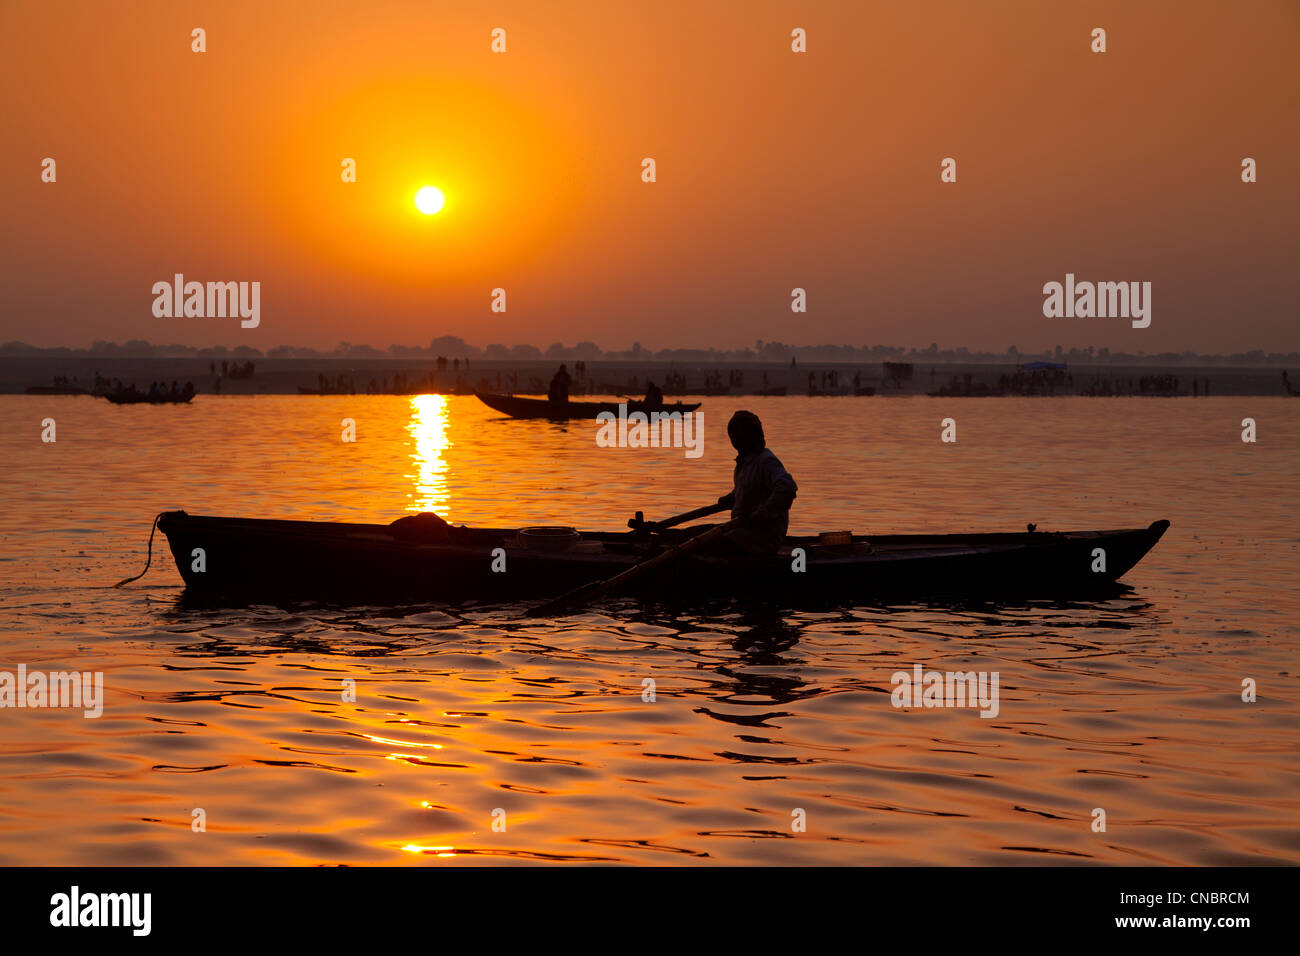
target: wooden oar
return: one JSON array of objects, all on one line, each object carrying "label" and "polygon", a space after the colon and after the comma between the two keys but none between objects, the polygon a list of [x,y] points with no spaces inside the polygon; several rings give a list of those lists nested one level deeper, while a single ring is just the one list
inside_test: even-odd
[{"label": "wooden oar", "polygon": [[661,567],[699,548],[703,545],[718,538],[737,525],[738,521],[734,520],[718,525],[679,544],[671,545],[665,550],[606,580],[588,583],[527,610],[526,615],[532,617],[550,616],[562,610],[572,609],[590,602],[608,593],[651,570]]},{"label": "wooden oar", "polygon": [[669,528],[698,518],[712,515],[729,509],[729,505],[719,503],[692,510],[676,516],[658,521],[645,522],[642,511],[636,512],[635,517],[628,520],[628,527],[634,530],[657,530]]}]

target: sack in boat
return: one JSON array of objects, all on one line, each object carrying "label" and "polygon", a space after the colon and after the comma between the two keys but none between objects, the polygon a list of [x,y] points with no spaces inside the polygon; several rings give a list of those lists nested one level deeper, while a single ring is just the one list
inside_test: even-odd
[{"label": "sack in boat", "polygon": [[389,528],[394,537],[406,541],[422,541],[426,542],[445,541],[452,537],[453,529],[451,525],[435,513],[425,512],[415,515],[404,516],[390,523]]}]

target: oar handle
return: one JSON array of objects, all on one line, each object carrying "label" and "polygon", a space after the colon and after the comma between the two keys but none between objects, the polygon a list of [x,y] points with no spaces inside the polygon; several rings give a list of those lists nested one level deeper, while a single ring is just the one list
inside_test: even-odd
[{"label": "oar handle", "polygon": [[634,518],[628,520],[628,527],[637,530],[661,530],[673,527],[699,518],[708,516],[728,510],[730,506],[722,503],[716,503],[659,521],[645,521],[642,512],[638,511]]},{"label": "oar handle", "polygon": [[715,526],[680,543],[671,545],[665,550],[646,559],[606,580],[593,582],[578,587],[556,598],[544,602],[529,609],[525,612],[528,617],[547,616],[588,603],[649,571],[679,558],[718,538],[740,523],[734,519]]}]

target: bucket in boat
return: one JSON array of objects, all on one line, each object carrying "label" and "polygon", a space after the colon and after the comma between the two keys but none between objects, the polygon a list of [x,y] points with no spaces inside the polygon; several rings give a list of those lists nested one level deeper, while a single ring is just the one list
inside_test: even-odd
[{"label": "bucket in boat", "polygon": [[847,530],[842,531],[824,531],[819,534],[819,543],[824,546],[833,547],[845,547],[853,544],[852,532]]},{"label": "bucket in boat", "polygon": [[534,526],[519,529],[519,539],[525,549],[538,551],[557,552],[568,550],[581,538],[576,528],[561,526]]}]

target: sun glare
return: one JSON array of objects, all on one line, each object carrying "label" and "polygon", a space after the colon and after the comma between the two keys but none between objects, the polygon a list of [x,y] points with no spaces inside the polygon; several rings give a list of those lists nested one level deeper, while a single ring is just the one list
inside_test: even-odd
[{"label": "sun glare", "polygon": [[419,211],[427,215],[434,215],[444,207],[445,199],[441,190],[433,186],[426,186],[419,189],[415,196],[415,204]]},{"label": "sun glare", "polygon": [[449,499],[448,480],[449,464],[444,454],[452,445],[448,433],[449,420],[447,398],[441,395],[427,394],[410,397],[411,417],[406,429],[415,442],[412,456],[416,473],[413,477],[416,485],[411,504],[407,510],[415,512],[432,511],[446,515]]}]

